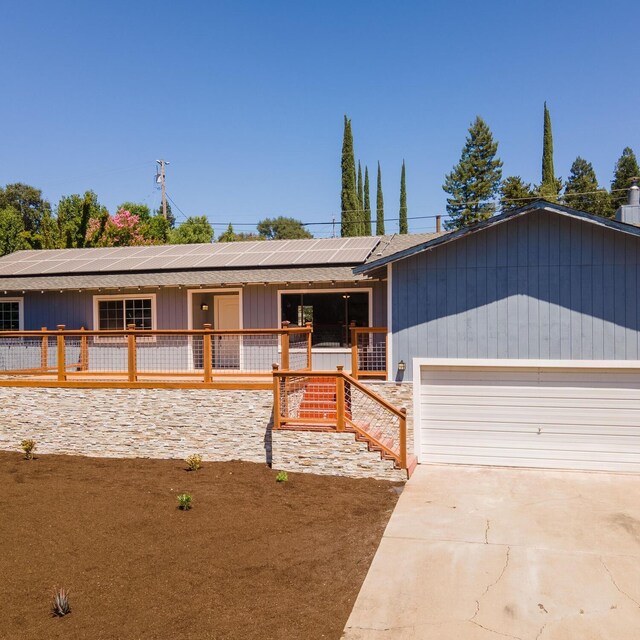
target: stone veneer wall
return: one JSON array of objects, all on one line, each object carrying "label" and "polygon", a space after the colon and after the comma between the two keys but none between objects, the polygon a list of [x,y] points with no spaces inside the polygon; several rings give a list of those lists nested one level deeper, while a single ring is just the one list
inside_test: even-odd
[{"label": "stone veneer wall", "polygon": [[[200,453],[206,460],[219,461],[237,459],[254,462],[272,463],[275,468],[324,474],[379,478],[393,480],[406,479],[404,472],[394,469],[390,461],[381,460],[378,453],[368,451],[366,444],[356,442],[353,434],[285,431],[272,432],[272,392],[268,390],[243,391],[198,389],[114,389],[0,387],[0,449],[17,451],[22,438],[34,438],[37,442],[37,452],[112,457],[183,458],[192,453]],[[391,383],[370,383],[372,389],[397,406],[411,408],[411,386]],[[408,447],[412,451],[412,432],[409,426]]]},{"label": "stone veneer wall", "polygon": [[386,400],[391,404],[398,408],[406,408],[407,412],[407,445],[408,453],[412,453],[414,449],[413,401],[413,383],[400,383],[381,381],[360,381],[377,394]]}]

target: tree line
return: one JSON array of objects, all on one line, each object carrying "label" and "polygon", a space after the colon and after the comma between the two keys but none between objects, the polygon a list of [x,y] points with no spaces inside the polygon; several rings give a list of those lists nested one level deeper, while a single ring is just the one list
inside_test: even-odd
[{"label": "tree line", "polygon": [[[215,240],[214,229],[205,216],[191,216],[178,225],[168,202],[167,217],[163,215],[162,208],[153,211],[144,203],[124,202],[116,208],[116,213],[112,214],[101,204],[93,191],[61,197],[55,208],[43,196],[41,190],[23,183],[12,183],[0,188],[0,256],[24,249],[49,249],[129,246],[140,245],[209,243]],[[257,233],[236,233],[231,225],[216,239],[221,242],[252,240],[306,238],[313,237],[299,220],[283,216],[262,219],[257,226]]]},{"label": "tree line", "polygon": [[[519,208],[537,199],[563,203],[567,206],[593,214],[612,218],[620,205],[625,203],[631,178],[639,175],[640,171],[635,154],[629,146],[625,148],[616,163],[610,189],[600,186],[592,164],[580,156],[576,158],[565,181],[555,175],[553,156],[553,139],[550,113],[545,101],[543,115],[543,147],[541,181],[537,185],[525,182],[519,175],[511,175],[503,178],[502,163],[497,154],[498,144],[486,122],[478,115],[469,128],[459,162],[446,176],[442,188],[448,195],[446,209],[450,219],[444,225],[449,229],[457,229],[486,219],[497,213]],[[356,165],[351,121],[345,114],[341,166],[341,236],[373,235],[369,194],[368,169],[365,165],[364,183],[362,179],[360,160]],[[403,159],[401,174],[399,208],[399,234],[409,233],[408,223],[405,163]],[[384,203],[382,191],[380,162],[378,163],[375,235],[385,234]]]}]

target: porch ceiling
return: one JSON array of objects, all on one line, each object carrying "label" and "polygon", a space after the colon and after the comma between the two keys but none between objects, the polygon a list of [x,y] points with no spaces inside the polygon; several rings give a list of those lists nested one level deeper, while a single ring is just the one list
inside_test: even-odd
[{"label": "porch ceiling", "polygon": [[78,275],[9,277],[0,278],[0,292],[12,292],[46,290],[65,290],[176,286],[193,287],[217,285],[232,285],[274,283],[345,282],[365,281],[371,279],[365,276],[353,274],[352,267],[346,266],[329,266],[325,267],[310,267],[201,271],[174,271],[134,273]]}]

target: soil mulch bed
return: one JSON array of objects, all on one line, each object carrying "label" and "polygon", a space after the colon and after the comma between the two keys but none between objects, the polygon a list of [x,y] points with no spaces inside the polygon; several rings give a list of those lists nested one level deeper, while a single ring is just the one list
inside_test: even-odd
[{"label": "soil mulch bed", "polygon": [[[275,483],[276,472],[260,464],[240,462],[204,463],[201,471],[187,472],[183,461],[135,459],[121,460],[72,456],[39,455],[32,461],[23,460],[20,453],[0,452],[0,638],[64,640],[87,639],[294,639],[339,638],[398,496],[392,483],[290,473],[287,483]],[[49,610],[54,587],[69,589],[72,612],[63,618],[52,617]],[[176,496],[184,491],[193,494],[193,508],[186,512],[178,510]]]}]

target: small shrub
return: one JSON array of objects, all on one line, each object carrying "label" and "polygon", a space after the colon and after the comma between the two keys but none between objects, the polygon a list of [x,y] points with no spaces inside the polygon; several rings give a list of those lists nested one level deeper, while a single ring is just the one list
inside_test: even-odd
[{"label": "small shrub", "polygon": [[190,510],[192,507],[192,495],[185,493],[184,494],[178,495],[177,498],[179,506],[179,509],[184,510]]},{"label": "small shrub", "polygon": [[69,592],[63,588],[54,589],[53,601],[51,607],[51,612],[53,616],[62,617],[70,613],[71,611],[69,600]]},{"label": "small shrub", "polygon": [[26,439],[21,441],[20,445],[24,453],[25,459],[29,460],[33,458],[33,452],[36,446],[35,440],[31,439]]},{"label": "small shrub", "polygon": [[276,476],[276,481],[280,483],[281,482],[287,482],[288,480],[288,475],[286,471],[280,471]]},{"label": "small shrub", "polygon": [[202,465],[202,456],[198,454],[192,454],[186,458],[187,470],[190,471],[196,471],[200,469]]}]

